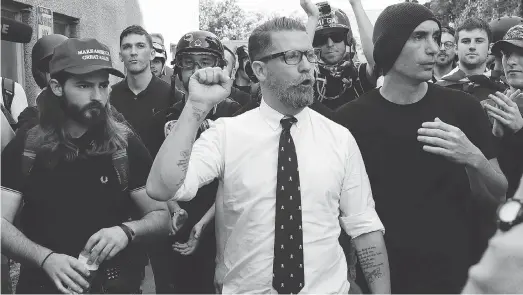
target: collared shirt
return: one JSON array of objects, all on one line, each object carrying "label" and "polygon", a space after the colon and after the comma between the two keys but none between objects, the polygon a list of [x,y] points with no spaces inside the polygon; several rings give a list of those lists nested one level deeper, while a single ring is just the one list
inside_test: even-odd
[{"label": "collared shirt", "polygon": [[[223,284],[222,293],[277,293],[272,287],[277,168],[279,141],[282,129],[279,122],[284,116],[270,107],[262,100],[260,107],[236,117],[218,119],[212,127],[203,133],[194,145],[185,182],[175,195],[174,200],[191,200],[200,187],[218,177],[219,181],[216,204],[217,260],[216,281]],[[296,148],[300,178],[304,251],[305,283],[302,293],[347,293],[349,288],[347,277],[347,266],[338,239],[342,226],[351,237],[357,237],[363,234],[384,229],[375,209],[367,173],[356,142],[348,130],[310,109],[306,108],[296,115],[297,123],[290,129]]]},{"label": "collared shirt", "polygon": [[[153,75],[146,89],[136,95],[128,86],[127,80],[123,80],[113,86],[110,96],[110,102],[125,118],[140,137],[152,156],[155,157],[165,138],[163,129],[163,125],[165,121],[165,111],[174,104],[174,96],[169,85],[157,77]],[[157,124],[160,120],[163,124]]]}]

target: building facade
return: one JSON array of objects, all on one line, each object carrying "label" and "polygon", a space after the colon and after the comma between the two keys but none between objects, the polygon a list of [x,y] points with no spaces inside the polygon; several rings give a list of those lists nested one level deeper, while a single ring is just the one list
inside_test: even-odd
[{"label": "building facade", "polygon": [[[31,70],[31,52],[34,45],[41,36],[54,33],[77,38],[95,38],[108,46],[111,50],[114,66],[124,73],[124,67],[118,56],[119,48],[119,36],[123,29],[132,24],[143,25],[143,17],[138,0],[15,0],[2,0],[1,7],[1,16],[11,18],[29,24],[33,29],[33,36],[31,42],[26,44],[16,44],[1,40],[1,71],[2,77],[12,78],[24,87],[30,105],[34,105],[36,97],[40,91],[33,78]],[[111,83],[117,82],[116,78],[112,77]]]}]

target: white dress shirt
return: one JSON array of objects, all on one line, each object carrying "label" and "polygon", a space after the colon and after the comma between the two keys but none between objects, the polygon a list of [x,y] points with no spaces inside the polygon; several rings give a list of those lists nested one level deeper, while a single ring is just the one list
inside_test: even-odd
[{"label": "white dress shirt", "polygon": [[[196,195],[197,189],[218,177],[219,181],[216,203],[217,264],[215,281],[223,286],[222,293],[277,293],[272,287],[272,270],[273,266],[277,169],[279,140],[282,130],[280,121],[284,116],[270,107],[262,100],[260,107],[236,117],[218,119],[213,126],[202,134],[193,147],[185,182],[175,195],[174,200],[191,200]],[[338,241],[341,225],[351,237],[375,231],[385,231],[375,210],[369,181],[361,155],[355,140],[348,130],[310,109],[306,108],[296,115],[297,123],[292,126],[291,131],[297,154],[301,194],[305,285],[300,293],[347,293],[350,285],[347,280],[347,266],[343,251]]]}]

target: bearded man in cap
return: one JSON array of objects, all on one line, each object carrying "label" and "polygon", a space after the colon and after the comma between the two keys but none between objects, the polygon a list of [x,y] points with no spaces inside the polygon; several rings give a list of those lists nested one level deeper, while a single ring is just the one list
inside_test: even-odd
[{"label": "bearded man in cap", "polygon": [[377,211],[387,230],[385,237],[391,270],[391,284],[393,293],[458,293],[466,281],[468,267],[480,258],[474,248],[486,246],[487,239],[478,233],[488,217],[505,197],[507,182],[499,167],[491,138],[489,121],[479,102],[470,95],[426,82],[431,78],[440,41],[441,31],[440,24],[431,11],[421,5],[413,3],[401,3],[387,7],[377,19],[373,32],[374,60],[384,75],[384,85],[341,108],[338,112],[337,121],[349,129],[354,135],[362,152],[375,198]]},{"label": "bearded man in cap", "polygon": [[[88,291],[95,293],[138,293],[145,262],[139,243],[160,235],[167,235],[169,217],[166,204],[150,199],[145,190],[145,184],[152,160],[147,150],[136,135],[124,124],[115,119],[109,101],[109,74],[124,78],[122,73],[112,67],[111,56],[108,47],[93,39],[81,39],[71,38],[56,47],[50,63],[50,79],[49,86],[53,95],[42,96],[39,101],[39,124],[26,132],[19,132],[2,152],[2,169],[10,173],[2,173],[2,249],[7,256],[21,262],[22,266],[17,289],[18,293],[82,293]],[[21,215],[23,233],[12,224],[22,204]],[[131,221],[137,207],[141,217],[137,220]],[[90,272],[98,269],[96,277]]]}]

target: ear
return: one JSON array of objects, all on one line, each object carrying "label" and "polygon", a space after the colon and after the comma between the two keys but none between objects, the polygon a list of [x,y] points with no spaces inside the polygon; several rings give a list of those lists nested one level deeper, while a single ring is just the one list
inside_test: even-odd
[{"label": "ear", "polygon": [[52,91],[56,96],[61,97],[63,96],[63,89],[59,82],[55,79],[52,79],[49,81],[49,85]]},{"label": "ear", "polygon": [[155,57],[156,52],[154,48],[151,48],[150,57],[150,61],[153,61]]},{"label": "ear", "polygon": [[123,55],[122,57],[122,53],[123,52],[119,51],[119,58],[121,62],[124,62]]},{"label": "ear", "polygon": [[267,69],[266,64],[260,61],[255,61],[251,63],[251,67],[254,74],[260,82],[263,81],[265,81],[267,78]]}]

